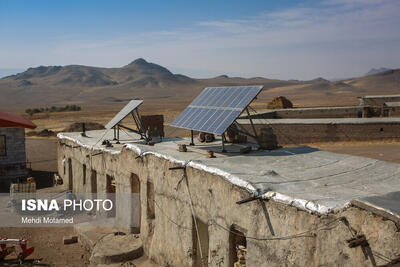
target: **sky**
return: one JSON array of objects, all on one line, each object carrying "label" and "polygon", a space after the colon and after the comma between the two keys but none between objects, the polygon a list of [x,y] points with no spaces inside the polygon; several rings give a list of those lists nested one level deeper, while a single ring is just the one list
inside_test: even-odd
[{"label": "sky", "polygon": [[228,1],[210,0],[193,1],[185,0],[86,0],[44,1],[0,0],[0,76],[22,71],[29,67],[76,64],[105,67],[118,67],[126,65],[137,58],[142,58],[169,68],[173,72],[199,78],[211,77],[224,74],[231,76],[254,77],[258,76],[280,79],[298,79],[305,80],[320,77],[331,79],[347,78],[363,75],[373,67],[400,68],[400,0],[280,0],[232,0]]}]

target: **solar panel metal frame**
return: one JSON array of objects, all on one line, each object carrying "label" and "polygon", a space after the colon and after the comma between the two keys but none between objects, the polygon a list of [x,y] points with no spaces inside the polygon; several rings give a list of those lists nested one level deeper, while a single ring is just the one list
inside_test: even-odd
[{"label": "solar panel metal frame", "polygon": [[132,100],[126,105],[107,123],[105,127],[106,129],[110,129],[116,126],[117,125],[133,111],[139,107],[143,102],[143,100]]},{"label": "solar panel metal frame", "polygon": [[253,85],[249,86],[212,87],[206,87],[178,117],[171,125],[172,126],[185,129],[193,130],[222,135],[226,130],[258,95],[261,91],[263,87],[262,85]]}]

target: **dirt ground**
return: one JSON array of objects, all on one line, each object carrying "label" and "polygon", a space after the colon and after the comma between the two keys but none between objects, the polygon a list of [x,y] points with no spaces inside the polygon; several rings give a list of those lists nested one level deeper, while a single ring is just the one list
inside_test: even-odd
[{"label": "dirt ground", "polygon": [[52,186],[54,172],[57,172],[57,139],[53,138],[26,138],[26,146],[27,162],[30,162],[32,170],[32,176],[35,177],[37,184],[37,188],[42,188]]},{"label": "dirt ground", "polygon": [[[44,228],[33,227],[31,228],[0,228],[0,237],[17,238],[23,238],[28,239],[28,246],[30,247],[34,246],[35,250],[33,254],[27,258],[27,263],[31,262],[35,260],[39,260],[41,261],[33,266],[73,266],[82,267],[87,263],[90,256],[88,252],[78,243],[67,245],[63,245],[63,236],[72,236],[74,233],[73,228],[60,227]],[[0,266],[19,266],[16,253],[7,256],[5,262],[0,262]]]},{"label": "dirt ground", "polygon": [[[63,243],[63,237],[65,236],[69,237],[75,234],[72,227],[53,227],[9,228],[2,227],[4,228],[0,228],[0,237],[17,238],[23,238],[28,239],[28,247],[34,247],[35,249],[34,253],[26,259],[25,264],[36,263],[32,266],[50,266],[48,267],[62,266],[79,267],[88,266],[89,263],[90,253],[84,249],[80,243],[65,245]],[[140,258],[132,261],[123,266],[152,267],[159,267],[144,256]],[[8,266],[13,267],[20,266],[17,258],[17,254],[14,253],[6,257],[6,258],[2,263],[0,260],[0,266]],[[19,248],[17,248],[17,253],[19,253]]]},{"label": "dirt ground", "polygon": [[32,169],[39,171],[48,171],[53,172],[57,171],[57,167],[56,163],[57,157],[57,138],[26,138],[26,149],[27,161],[32,163]]}]

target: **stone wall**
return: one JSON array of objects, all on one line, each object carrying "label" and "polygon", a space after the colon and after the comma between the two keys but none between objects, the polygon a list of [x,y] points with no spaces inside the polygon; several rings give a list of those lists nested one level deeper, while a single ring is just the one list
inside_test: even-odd
[{"label": "stone wall", "polygon": [[310,108],[300,108],[286,109],[264,112],[259,112],[251,116],[253,118],[283,118],[281,119],[288,118],[305,118],[303,119],[312,118],[354,118],[361,117],[362,115],[363,108],[359,106],[352,107],[332,107]]},{"label": "stone wall", "polygon": [[[301,119],[324,118],[349,118],[372,117],[400,117],[400,107],[387,107],[383,108],[383,105],[379,106],[360,106],[338,107],[326,107],[304,108],[283,109],[279,110],[258,111],[256,114],[252,114],[250,118],[257,119],[289,119],[294,118]],[[247,118],[247,116],[243,116],[240,118]]]},{"label": "stone wall", "polygon": [[[64,173],[63,159],[70,159],[73,178],[73,192],[88,192],[87,183],[83,186],[82,175],[83,163],[87,166],[87,171],[95,170],[97,174],[97,192],[106,192],[106,175],[115,177],[117,194],[131,191],[132,174],[136,175],[140,182],[140,200],[135,205],[140,207],[141,216],[140,235],[143,241],[145,253],[158,264],[174,266],[194,266],[193,248],[196,241],[191,206],[192,201],[196,219],[208,226],[208,244],[209,251],[203,251],[204,256],[208,254],[209,266],[229,266],[230,248],[230,229],[234,226],[246,235],[248,266],[373,266],[373,262],[379,265],[386,263],[373,253],[377,252],[391,259],[400,253],[400,233],[394,222],[355,207],[351,207],[341,212],[327,216],[320,216],[302,211],[294,207],[272,201],[254,201],[239,205],[235,202],[249,197],[249,193],[243,189],[236,186],[219,176],[188,167],[184,170],[168,170],[177,164],[168,160],[151,155],[137,158],[135,152],[125,149],[119,154],[102,153],[95,156],[87,156],[96,153],[85,148],[73,148],[77,144],[63,139],[58,146],[58,163],[60,176],[68,183],[68,170]],[[346,240],[352,237],[349,226],[358,232],[366,235],[371,253],[370,257],[364,255],[361,247],[349,248]],[[154,187],[154,196],[147,196],[149,181]],[[154,213],[148,208],[149,202],[153,197],[155,206]],[[346,217],[348,225],[339,220],[342,215]],[[125,212],[132,207],[123,207]],[[308,232],[300,236],[293,236],[304,232]],[[184,181],[187,176],[188,188]],[[262,206],[266,206],[266,214]],[[222,265],[216,264],[222,260]]]},{"label": "stone wall", "polygon": [[[287,124],[283,123],[259,124],[254,124],[258,133],[261,133],[263,128],[272,128],[273,133],[276,137],[279,145],[292,144],[301,144],[319,142],[355,141],[386,141],[400,141],[400,124],[395,122],[391,123],[358,123],[354,124],[348,123],[326,123],[322,124],[312,123],[293,123]],[[251,125],[245,123],[245,128],[252,133]]]},{"label": "stone wall", "polygon": [[0,156],[0,188],[8,188],[11,181],[14,181],[18,179],[26,179],[28,172],[26,168],[25,136],[25,132],[24,128],[10,127],[0,127],[0,136],[5,136],[6,140],[6,156]]}]

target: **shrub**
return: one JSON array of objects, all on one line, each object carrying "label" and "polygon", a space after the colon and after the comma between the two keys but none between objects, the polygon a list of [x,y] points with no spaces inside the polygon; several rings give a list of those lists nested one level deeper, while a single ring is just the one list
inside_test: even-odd
[{"label": "shrub", "polygon": [[81,107],[76,105],[67,105],[63,107],[50,106],[52,107],[48,108],[50,107],[40,108],[35,108],[31,109],[31,108],[25,110],[25,113],[29,114],[31,116],[36,113],[47,112],[53,112],[72,111],[80,111],[81,109]]}]

